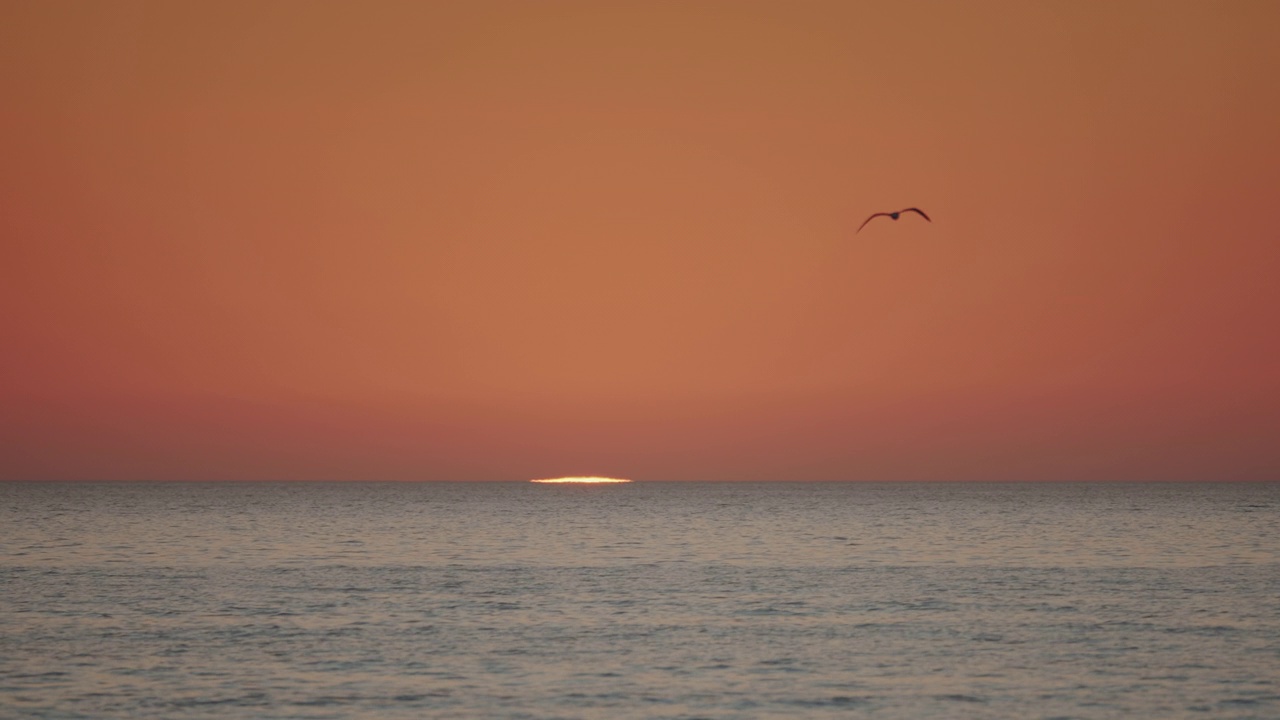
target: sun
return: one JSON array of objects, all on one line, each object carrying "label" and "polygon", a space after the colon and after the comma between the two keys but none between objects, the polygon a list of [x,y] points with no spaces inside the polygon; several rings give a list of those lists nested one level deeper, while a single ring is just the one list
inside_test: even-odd
[{"label": "sun", "polygon": [[557,484],[566,483],[589,484],[624,483],[630,483],[631,479],[589,476],[574,476],[572,477],[549,478],[543,479],[534,479],[529,482],[538,483]]}]

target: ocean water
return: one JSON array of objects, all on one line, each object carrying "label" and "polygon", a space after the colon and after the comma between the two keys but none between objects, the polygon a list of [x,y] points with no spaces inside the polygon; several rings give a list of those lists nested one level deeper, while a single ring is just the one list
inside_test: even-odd
[{"label": "ocean water", "polygon": [[645,483],[584,487],[516,483],[72,484],[0,483],[0,718],[1280,718],[1280,484],[1075,484]]}]

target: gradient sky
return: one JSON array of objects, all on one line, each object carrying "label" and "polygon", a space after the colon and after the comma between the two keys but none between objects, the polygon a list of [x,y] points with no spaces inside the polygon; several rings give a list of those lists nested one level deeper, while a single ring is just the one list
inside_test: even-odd
[{"label": "gradient sky", "polygon": [[[0,2],[0,479],[522,479],[568,474],[614,475],[644,480],[1280,479],[1280,42],[1280,2],[663,2],[124,2]],[[878,220],[854,235],[867,214],[915,204],[935,219]]]}]

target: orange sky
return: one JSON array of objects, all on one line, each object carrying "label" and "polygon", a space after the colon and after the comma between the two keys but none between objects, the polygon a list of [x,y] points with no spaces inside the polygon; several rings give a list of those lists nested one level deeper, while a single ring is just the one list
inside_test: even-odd
[{"label": "orange sky", "polygon": [[[189,479],[523,479],[568,474],[664,479],[1280,479],[1280,235],[1275,214],[1280,193],[1280,4],[1273,2],[472,2],[1,2],[0,21],[0,478]],[[853,234],[868,213],[920,205],[935,219],[880,220]]]}]

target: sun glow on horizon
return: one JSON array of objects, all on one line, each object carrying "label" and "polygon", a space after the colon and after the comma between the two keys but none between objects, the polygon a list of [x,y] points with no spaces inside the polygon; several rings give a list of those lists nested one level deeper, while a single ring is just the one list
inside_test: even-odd
[{"label": "sun glow on horizon", "polygon": [[567,477],[540,479],[534,479],[529,482],[536,483],[555,484],[570,483],[592,484],[613,483],[628,483],[632,480],[627,479],[589,476],[591,477],[578,477]]}]

